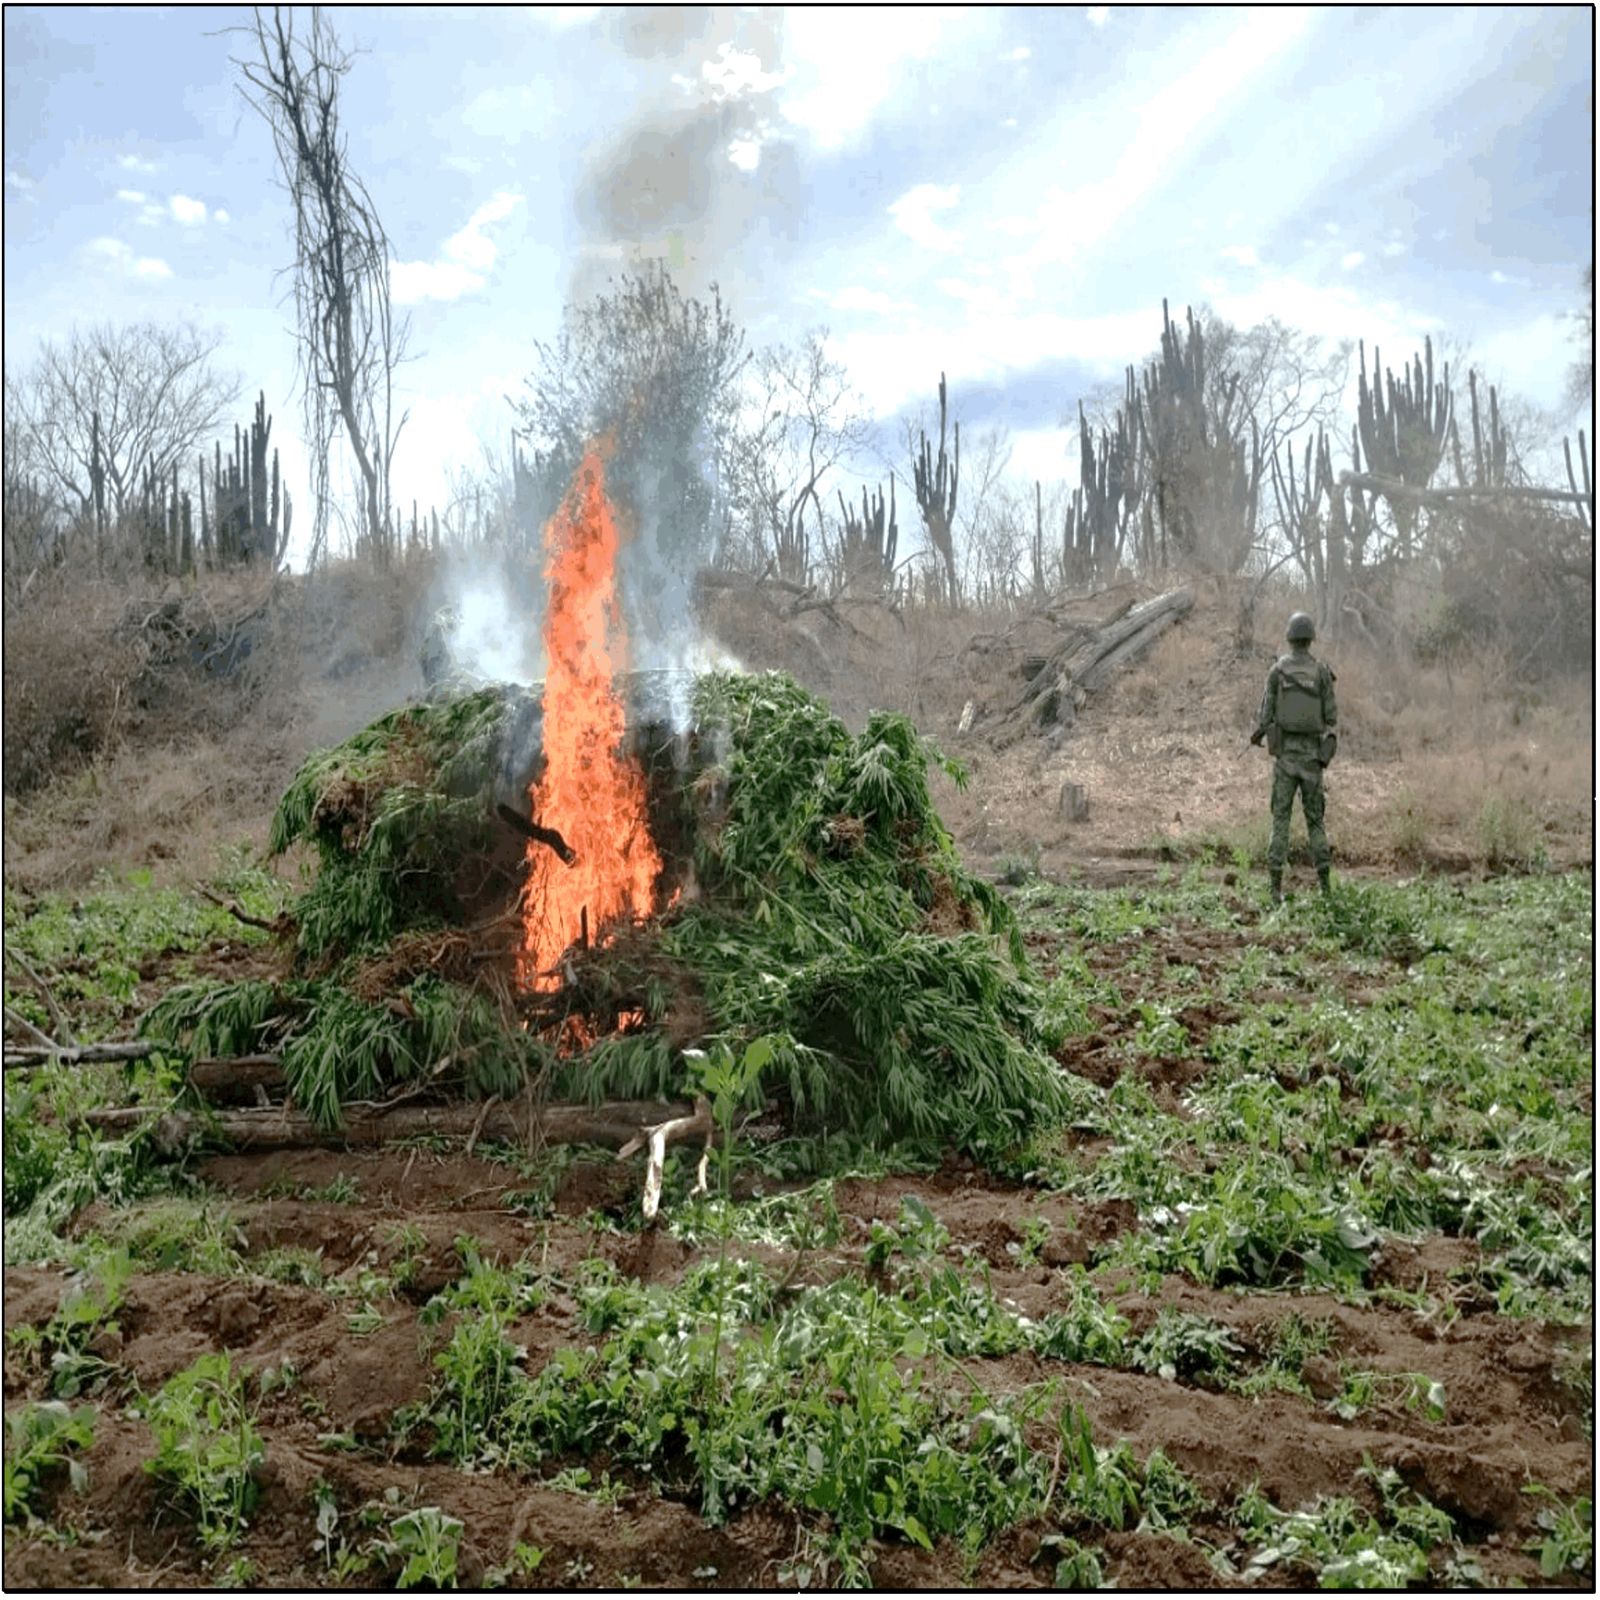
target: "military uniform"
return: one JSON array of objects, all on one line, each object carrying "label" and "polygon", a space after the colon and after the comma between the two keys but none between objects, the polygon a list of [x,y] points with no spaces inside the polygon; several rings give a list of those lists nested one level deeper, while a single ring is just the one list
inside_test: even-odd
[{"label": "military uniform", "polygon": [[1269,671],[1252,743],[1266,742],[1275,759],[1271,795],[1272,834],[1267,857],[1274,902],[1281,899],[1281,881],[1288,854],[1289,835],[1294,798],[1298,792],[1305,817],[1311,853],[1323,891],[1328,892],[1332,853],[1324,828],[1323,772],[1337,747],[1337,713],[1334,670],[1310,654],[1308,646],[1313,633],[1310,617],[1300,612],[1290,623],[1291,648]]}]

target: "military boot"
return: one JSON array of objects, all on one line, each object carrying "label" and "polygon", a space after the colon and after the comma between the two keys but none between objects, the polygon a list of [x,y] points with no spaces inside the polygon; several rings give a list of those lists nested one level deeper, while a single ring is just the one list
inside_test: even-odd
[{"label": "military boot", "polygon": [[1331,893],[1331,869],[1327,867],[1320,867],[1318,871],[1319,888],[1322,895],[1327,898]]},{"label": "military boot", "polygon": [[1283,905],[1282,870],[1271,870],[1269,875],[1270,893],[1271,904],[1275,907]]}]

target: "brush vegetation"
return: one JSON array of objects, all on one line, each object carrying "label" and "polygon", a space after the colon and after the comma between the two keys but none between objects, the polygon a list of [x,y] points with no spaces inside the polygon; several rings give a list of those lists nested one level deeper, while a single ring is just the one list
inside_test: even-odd
[{"label": "brush vegetation", "polygon": [[[707,674],[694,687],[690,733],[663,785],[659,751],[649,758],[653,803],[693,860],[695,891],[647,926],[584,961],[583,995],[627,996],[645,1025],[607,1034],[584,1053],[555,1059],[537,1032],[522,1028],[505,961],[472,960],[473,921],[485,912],[481,888],[498,839],[491,806],[536,739],[537,693],[498,686],[388,714],[342,745],[308,759],[285,792],[271,826],[272,851],[308,842],[316,853],[316,875],[294,906],[294,973],[283,981],[187,986],[168,994],[146,1020],[147,1032],[208,1056],[280,1049],[295,1102],[331,1125],[344,1104],[427,1078],[472,1094],[508,1093],[537,1078],[565,1097],[679,1094],[688,1086],[680,1018],[690,1010],[706,1038],[737,1044],[765,1034],[778,1038],[760,1090],[783,1101],[798,1124],[845,1126],[870,1138],[925,1137],[976,1147],[1012,1143],[1063,1109],[1062,1077],[1050,1057],[1052,1010],[1029,974],[1015,920],[994,889],[967,873],[931,800],[929,770],[937,765],[959,784],[965,777],[900,715],[876,712],[858,736],[785,675]],[[500,911],[514,903],[515,882],[501,873]]]}]

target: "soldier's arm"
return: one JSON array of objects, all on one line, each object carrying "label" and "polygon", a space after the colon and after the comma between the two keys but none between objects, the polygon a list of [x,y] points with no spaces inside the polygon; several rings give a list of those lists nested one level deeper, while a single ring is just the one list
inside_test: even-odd
[{"label": "soldier's arm", "polygon": [[1275,664],[1269,671],[1263,696],[1258,714],[1257,725],[1251,737],[1251,743],[1259,743],[1275,720],[1275,705],[1278,680],[1278,671]]},{"label": "soldier's arm", "polygon": [[1338,723],[1335,689],[1335,672],[1324,663],[1322,675],[1322,714],[1325,731],[1336,731]]}]

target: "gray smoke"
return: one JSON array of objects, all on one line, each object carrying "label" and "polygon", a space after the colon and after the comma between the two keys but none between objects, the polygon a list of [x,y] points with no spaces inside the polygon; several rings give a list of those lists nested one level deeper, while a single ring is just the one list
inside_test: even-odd
[{"label": "gray smoke", "polygon": [[610,41],[639,68],[629,120],[596,146],[583,168],[575,207],[583,238],[571,280],[574,297],[586,298],[622,268],[664,260],[685,295],[701,295],[716,281],[736,308],[795,239],[805,191],[792,145],[778,137],[777,96],[782,75],[781,14],[778,8],[625,8],[607,15]]}]

